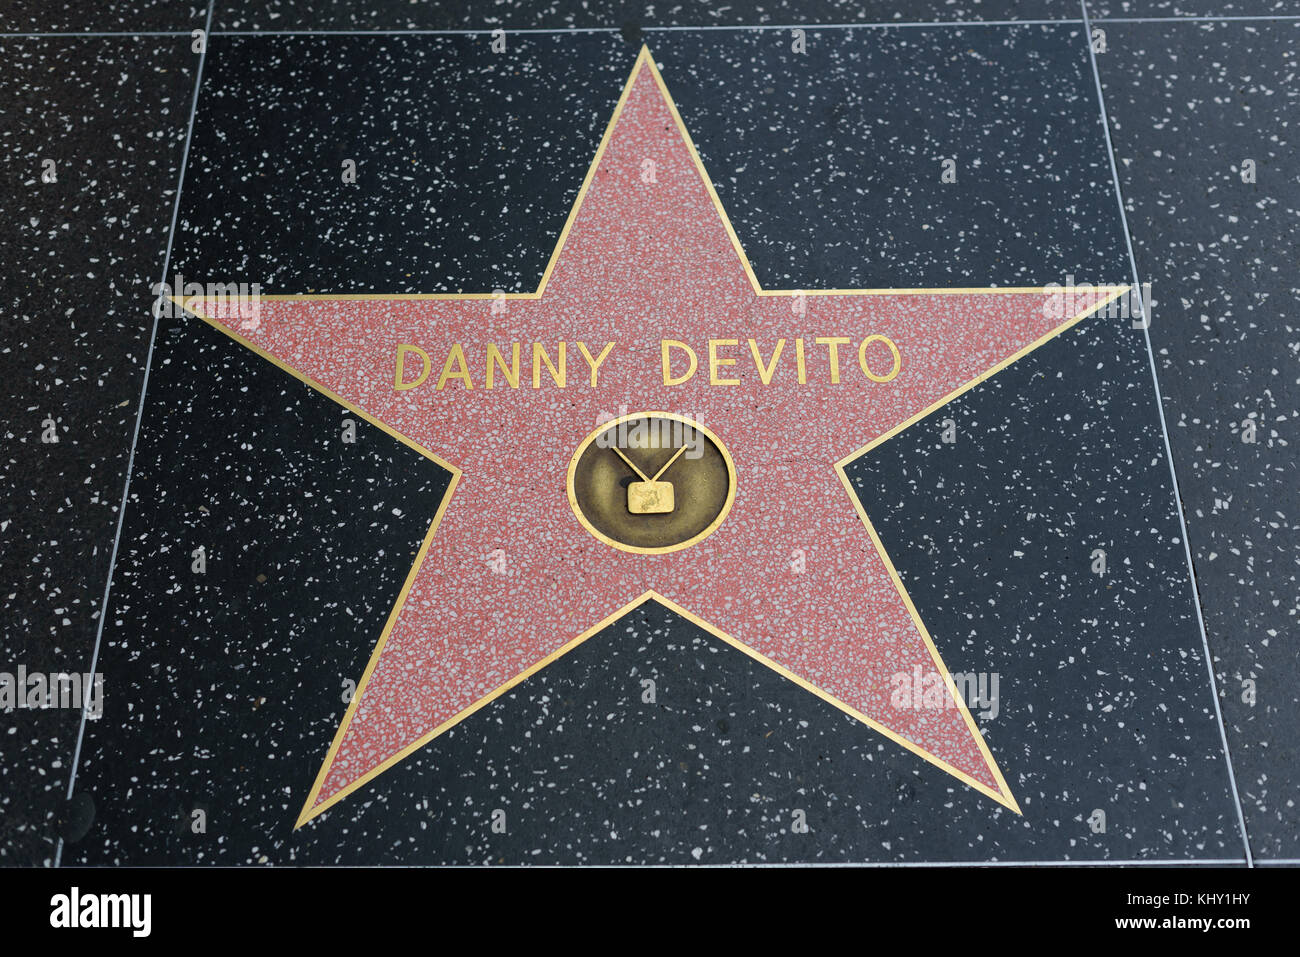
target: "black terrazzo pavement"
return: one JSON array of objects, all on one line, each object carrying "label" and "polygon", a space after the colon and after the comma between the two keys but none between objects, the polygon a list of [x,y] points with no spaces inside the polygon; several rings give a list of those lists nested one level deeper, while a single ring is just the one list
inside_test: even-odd
[{"label": "black terrazzo pavement", "polygon": [[1133,18],[1242,17],[1268,17],[1272,16],[1293,17],[1297,14],[1294,5],[1284,0],[1088,0],[1089,17]]},{"label": "black terrazzo pavement", "polygon": [[[59,834],[65,863],[425,863],[1245,859],[1141,334],[1122,320],[1091,319],[862,458],[850,476],[950,668],[1000,675],[999,712],[979,723],[1026,816],[1019,818],[655,604],[631,613],[296,832],[291,827],[343,711],[344,682],[360,673],[446,485],[440,469],[361,421],[355,446],[340,441],[345,411],[194,319],[162,320],[101,656],[107,717],[89,724],[72,805],[63,804],[76,715],[22,712],[0,740],[0,862],[47,863]],[[1042,4],[1061,25],[809,31],[809,54],[794,63],[779,32],[645,32],[761,280],[769,284],[887,286],[1037,284],[1065,278],[1128,282],[1129,268],[1077,5]],[[212,38],[172,264],[189,277],[262,282],[266,291],[435,291],[534,286],[651,17],[550,6],[498,12],[508,25],[626,26],[625,34],[512,35],[506,59],[488,56],[483,37]],[[1156,283],[1155,347],[1233,757],[1257,854],[1295,857],[1295,560],[1293,248],[1296,177],[1289,139],[1294,26],[1107,25],[1108,52],[1099,56],[1140,271]],[[143,295],[134,321],[121,307],[109,332],[48,334],[46,367],[78,355],[78,383],[135,377],[125,405],[92,413],[102,444],[60,444],[63,479],[35,466],[15,422],[47,387],[25,359],[5,406],[12,488],[2,516],[6,648],[18,659],[87,668],[149,326]],[[89,214],[116,261],[55,299],[89,303],[157,281],[193,81],[193,60],[169,52],[132,66],[125,86],[176,87],[171,101],[132,108],[153,152],[122,178],[136,225],[127,241]],[[302,5],[223,4],[213,24],[242,29],[484,26],[479,8],[378,6],[322,15]],[[94,83],[30,95],[69,124],[108,110]],[[654,22],[783,22],[783,6],[765,10],[691,6]],[[909,6],[906,19],[1012,18],[1005,4]],[[118,29],[113,5],[91,14],[50,6],[42,29]],[[4,41],[27,49],[190,47],[166,40]],[[36,151],[30,117],[0,112],[6,156]],[[1237,193],[1223,159],[1256,147],[1262,182]],[[15,551],[11,532],[39,521],[64,551],[37,580],[25,568],[54,548],[35,532]],[[1153,3],[1089,4],[1094,17],[1188,13]],[[939,186],[936,157],[961,143],[959,185]],[[6,274],[5,311],[48,291]],[[1253,409],[1261,416],[1260,443],[1244,447],[1230,426]],[[360,156],[361,183],[349,193],[335,185],[343,153]],[[0,84],[33,87],[14,56],[0,64]],[[150,8],[130,30],[181,17],[179,6]],[[41,584],[76,597],[66,626]],[[901,14],[884,3],[846,14],[882,21]],[[122,148],[107,134],[86,155],[117,157]],[[1247,672],[1260,683],[1253,709],[1239,700]],[[207,546],[207,574],[189,571],[195,544]],[[1096,547],[1107,549],[1108,575],[1089,573]],[[957,444],[938,441],[943,418],[958,424]],[[36,245],[32,273],[43,284],[47,251]],[[209,820],[202,836],[184,826],[196,808]],[[1266,0],[1214,11],[1269,13]],[[642,703],[643,678],[656,680],[656,702]],[[800,10],[836,22],[840,6]],[[792,833],[794,812],[805,812],[810,833]],[[1107,813],[1105,834],[1087,825],[1096,809]]]},{"label": "black terrazzo pavement", "polygon": [[[1073,277],[1122,282],[1125,251],[1111,199],[1110,173],[1095,107],[1095,92],[1081,26],[1072,25],[824,31],[811,38],[807,54],[793,54],[784,38],[765,33],[727,34],[674,33],[653,37],[653,51],[761,283],[770,288],[840,288],[1036,286]],[[956,158],[957,183],[941,182],[941,161]]]},{"label": "black terrazzo pavement", "polygon": [[[8,674],[21,664],[33,672],[85,671],[89,668],[148,347],[150,288],[161,273],[197,64],[187,44],[172,38],[0,39],[0,149],[7,186],[0,199],[0,440],[0,626]],[[0,863],[32,865],[53,861],[55,837],[66,825],[63,801],[80,715],[57,709],[0,714]],[[46,419],[56,422],[58,443],[42,442]],[[45,159],[53,159],[56,182],[42,182]]]},{"label": "black terrazzo pavement", "polygon": [[208,4],[199,0],[8,0],[0,10],[0,32],[8,33],[95,32],[186,32],[204,27]]},{"label": "black terrazzo pavement", "polygon": [[[342,681],[360,670],[443,488],[437,467],[369,429],[352,448],[338,442],[336,406],[196,321],[175,321],[161,340],[157,395],[137,462],[139,519],[129,519],[103,667],[118,680],[106,717],[90,730],[78,787],[95,798],[96,826],[64,854],[68,863],[687,863],[808,861],[1240,859],[1241,847],[1167,490],[1158,430],[1147,416],[1111,414],[1150,404],[1149,380],[1130,329],[1106,322],[1076,330],[947,409],[960,421],[958,446],[940,445],[934,415],[857,464],[851,476],[952,669],[999,674],[999,713],[980,723],[1026,814],[1013,815],[662,607],[653,604],[612,625],[298,831],[291,827],[343,710]],[[188,546],[199,537],[220,543],[201,586],[190,584]],[[1027,514],[1025,450],[1060,467],[1035,475]],[[1098,543],[1110,551],[1113,573],[1098,581],[1087,570]],[[209,832],[197,836],[182,826],[196,808],[206,812]],[[183,478],[164,462],[217,461]],[[1094,835],[1086,820],[1102,808],[1108,831]],[[144,518],[155,496],[168,504],[162,518]],[[790,829],[797,810],[810,822],[807,835]],[[655,681],[655,703],[643,703],[644,678]],[[490,829],[496,810],[505,811],[505,834]]]},{"label": "black terrazzo pavement", "polygon": [[[1252,843],[1259,858],[1300,858],[1297,804],[1300,799],[1300,693],[1295,682],[1300,663],[1300,295],[1297,285],[1296,229],[1300,218],[1297,123],[1300,107],[1300,23],[1132,24],[1110,31],[1116,58],[1100,60],[1139,271],[1157,301],[1151,329],[1200,588],[1228,734]],[[1245,158],[1256,162],[1256,182],[1243,183],[1240,172]],[[1248,421],[1254,423],[1256,442],[1247,443]],[[1254,682],[1254,703],[1246,699],[1248,681]]]},{"label": "black terrazzo pavement", "polygon": [[[1026,860],[1045,852],[1065,858],[1242,857],[1243,849],[1191,591],[1141,332],[1124,320],[1096,316],[910,428],[850,467],[850,477],[950,669],[1000,674],[1001,706],[996,720],[982,724],[986,738],[1024,809],[1030,833],[1017,850]],[[1078,825],[1098,808],[1107,814],[1106,834],[1078,833]],[[1094,572],[1096,549],[1105,551],[1105,573]],[[956,428],[956,442],[941,441],[948,420]]]},{"label": "black terrazzo pavement", "polygon": [[[1127,271],[1082,32],[1078,25],[991,28],[825,31],[799,56],[768,32],[656,35],[652,48],[760,280],[775,288],[1030,285],[1066,280],[1123,281]],[[214,37],[182,209],[185,241],[172,262],[184,276],[260,281],[264,292],[452,292],[473,289],[535,290],[639,47],[609,34],[523,36],[504,60],[478,37]],[[958,184],[941,183],[941,159],[958,159]],[[340,182],[344,159],[357,162],[357,186]]]},{"label": "black terrazzo pavement", "polygon": [[[255,846],[290,828],[344,711],[345,682],[358,679],[447,486],[447,472],[190,316],[162,321],[101,659],[108,684],[104,718],[88,727],[79,787],[94,798],[97,822],[83,843],[65,848],[66,860],[104,848],[120,859],[164,860],[186,847],[174,825],[197,808],[208,813],[215,846],[192,860],[224,860],[227,848]],[[205,547],[205,573],[193,573],[193,551]],[[357,426],[356,443],[343,441],[345,419]]]}]

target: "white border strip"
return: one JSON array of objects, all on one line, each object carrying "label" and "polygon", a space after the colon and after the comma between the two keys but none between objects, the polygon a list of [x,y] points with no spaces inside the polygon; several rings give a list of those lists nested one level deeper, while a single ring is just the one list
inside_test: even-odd
[{"label": "white border strip", "polygon": [[[688,25],[640,26],[642,32],[702,31],[779,31],[802,29],[809,31],[826,30],[950,27],[999,27],[1033,25],[1078,24],[1078,20],[1071,18],[1053,19],[994,20],[886,21],[851,23],[815,23],[731,25]],[[495,26],[473,29],[271,30],[209,29],[208,36],[295,36],[490,35],[495,29],[504,29],[507,34],[551,34],[620,33],[621,27],[513,28]],[[1101,17],[1086,22],[1111,24],[1300,21],[1300,15],[1271,15],[1174,16],[1164,17]],[[156,36],[189,36],[190,30],[167,31],[0,32],[0,39],[9,38]]]}]

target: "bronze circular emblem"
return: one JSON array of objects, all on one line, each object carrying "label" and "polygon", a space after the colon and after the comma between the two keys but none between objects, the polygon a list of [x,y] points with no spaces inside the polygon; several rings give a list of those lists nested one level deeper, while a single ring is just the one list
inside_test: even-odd
[{"label": "bronze circular emblem", "polygon": [[650,554],[678,551],[704,539],[720,526],[734,502],[736,484],[734,463],[722,442],[708,429],[688,417],[668,412],[640,412],[616,418],[599,426],[577,447],[568,469],[568,498],[580,523],[599,540],[625,551]]}]

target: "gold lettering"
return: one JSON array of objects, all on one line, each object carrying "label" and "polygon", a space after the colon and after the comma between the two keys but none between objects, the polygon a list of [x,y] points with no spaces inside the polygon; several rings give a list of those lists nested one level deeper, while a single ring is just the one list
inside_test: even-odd
[{"label": "gold lettering", "polygon": [[828,357],[830,365],[830,380],[832,384],[839,384],[840,378],[838,347],[843,344],[848,344],[851,340],[845,337],[817,337],[814,342],[828,346]]},{"label": "gold lettering", "polygon": [[541,363],[545,363],[555,384],[561,388],[565,388],[566,376],[566,343],[562,341],[558,344],[558,368],[553,364],[543,345],[535,342],[533,346],[532,373],[532,384],[534,389],[540,388],[541,372]]},{"label": "gold lettering", "polygon": [[[394,384],[394,390],[403,391],[415,388],[426,380],[431,370],[431,361],[429,355],[421,348],[413,345],[399,344],[397,348]],[[420,357],[423,364],[422,372],[414,382],[407,384],[404,380],[404,360],[407,352],[417,353]]]},{"label": "gold lettering", "polygon": [[[691,378],[698,369],[698,359],[694,351],[685,343],[675,340],[661,340],[661,350],[663,381],[665,386],[682,384]],[[689,370],[683,375],[676,378],[672,377],[671,372],[670,348],[677,348],[685,351],[689,357]]]},{"label": "gold lettering", "polygon": [[755,340],[751,338],[748,343],[763,385],[770,385],[773,378],[777,362],[783,350],[786,340],[783,338],[778,340],[775,347],[769,364],[764,365]]},{"label": "gold lettering", "polygon": [[486,389],[492,389],[494,385],[494,375],[495,367],[499,365],[503,374],[511,388],[518,389],[520,377],[520,344],[516,341],[512,346],[512,356],[510,368],[506,366],[504,356],[495,344],[491,343],[487,345]]},{"label": "gold lettering", "polygon": [[[468,371],[462,346],[458,343],[454,343],[450,350],[436,388],[441,391],[449,379],[460,379],[464,381],[466,389],[473,389],[472,380]],[[459,372],[452,372],[453,361],[459,367]]]},{"label": "gold lettering", "polygon": [[710,375],[710,385],[740,385],[739,379],[723,378],[718,377],[718,371],[720,367],[734,365],[737,360],[733,358],[720,358],[717,353],[718,346],[734,346],[738,344],[738,340],[730,339],[709,339],[708,348]]},{"label": "gold lettering", "polygon": [[592,387],[596,387],[597,383],[597,370],[613,349],[615,344],[612,342],[608,342],[598,358],[593,359],[585,343],[579,340],[578,345],[579,349],[589,365],[591,370],[590,379],[590,383]]},{"label": "gold lettering", "polygon": [[796,339],[796,357],[798,376],[798,382],[805,385],[807,381],[806,373],[805,352],[805,344],[802,338]]},{"label": "gold lettering", "polygon": [[[901,369],[901,355],[898,348],[890,338],[880,334],[873,334],[862,341],[858,350],[859,365],[864,373],[871,381],[880,383],[892,381],[898,374]],[[879,376],[873,373],[869,367],[866,356],[867,346],[876,341],[881,341],[888,347],[892,355],[893,361],[892,369],[886,376]]]}]

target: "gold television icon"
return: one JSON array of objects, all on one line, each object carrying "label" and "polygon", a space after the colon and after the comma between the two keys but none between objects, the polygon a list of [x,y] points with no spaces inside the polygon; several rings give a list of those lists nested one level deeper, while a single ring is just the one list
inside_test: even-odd
[{"label": "gold television icon", "polygon": [[670,513],[675,509],[674,489],[672,483],[660,481],[631,482],[627,487],[629,512],[633,514],[657,514]]}]

